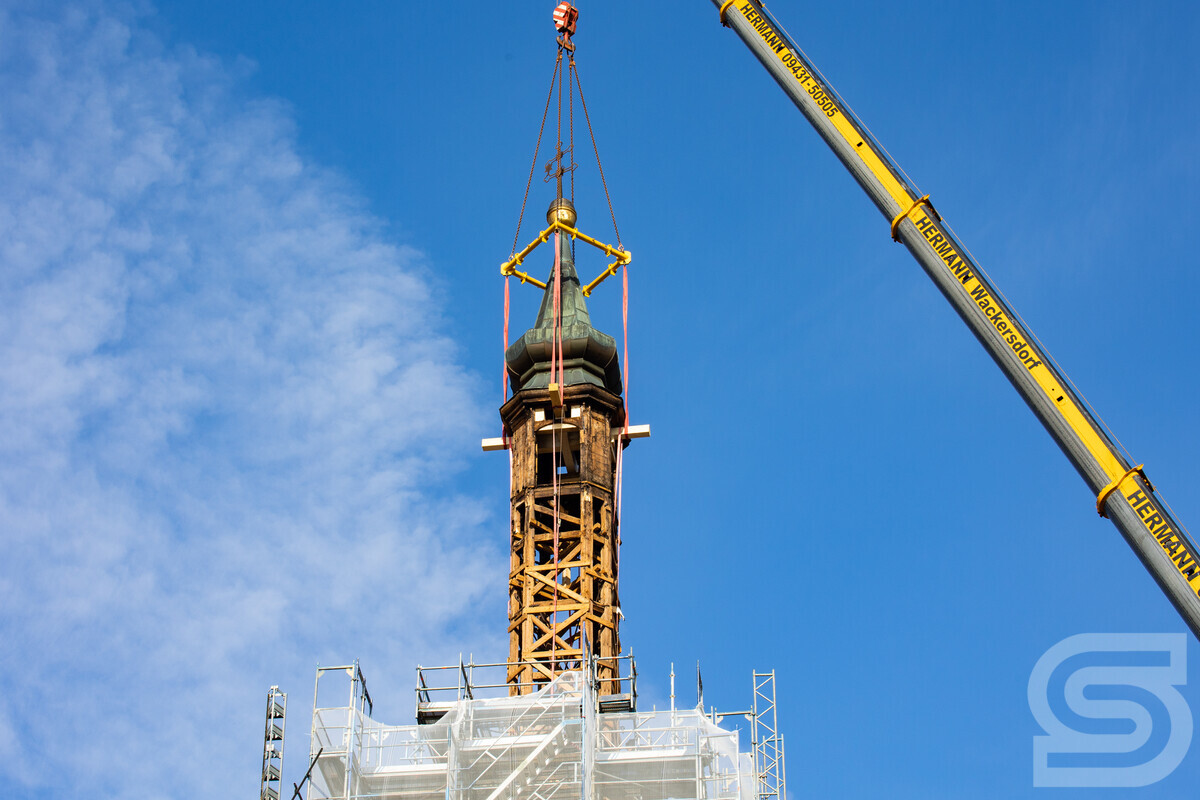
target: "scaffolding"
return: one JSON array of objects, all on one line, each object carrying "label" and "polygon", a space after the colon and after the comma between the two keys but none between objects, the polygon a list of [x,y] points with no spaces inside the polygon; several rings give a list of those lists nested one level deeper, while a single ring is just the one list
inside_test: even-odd
[{"label": "scaffolding", "polygon": [[[539,663],[534,661],[486,663],[463,662],[461,658],[457,665],[430,667],[417,666],[416,717],[418,723],[427,724],[438,720],[462,700],[530,693],[546,684],[539,673],[524,670]],[[597,700],[600,712],[635,711],[637,700],[637,679],[636,664],[631,653],[608,658],[591,656],[601,689]],[[530,674],[534,679],[526,682],[510,678],[514,675]]]},{"label": "scaffolding", "polygon": [[276,686],[271,686],[267,696],[261,780],[260,789],[260,800],[280,800],[280,791],[282,780],[287,695]]},{"label": "scaffolding", "polygon": [[[626,710],[604,711],[594,658],[580,671],[565,672],[528,694],[509,696],[509,664],[462,664],[445,668],[418,668],[418,718],[424,709],[424,724],[391,727],[372,720],[358,666],[318,669],[316,698],[325,695],[321,683],[338,675],[351,677],[350,691],[335,691],[333,697],[348,698],[349,705],[314,706],[311,746],[315,767],[307,798],[316,800],[759,800],[753,753],[739,751],[739,732],[718,726],[699,709],[638,712],[635,705]],[[454,676],[442,686],[431,679],[435,675]],[[454,692],[447,700],[435,699],[441,691]],[[612,681],[607,670],[602,682]]]},{"label": "scaffolding", "polygon": [[775,671],[753,673],[752,737],[755,772],[757,776],[757,794],[760,800],[786,800],[786,782],[783,739],[778,726],[776,708]]}]

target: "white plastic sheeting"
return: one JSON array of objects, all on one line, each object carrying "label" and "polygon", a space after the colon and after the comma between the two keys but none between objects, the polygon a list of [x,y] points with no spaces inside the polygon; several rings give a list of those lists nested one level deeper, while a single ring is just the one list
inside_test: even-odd
[{"label": "white plastic sheeting", "polygon": [[384,800],[754,800],[756,783],[750,753],[739,753],[738,733],[715,725],[697,710],[600,714],[579,672],[564,673],[536,693],[517,697],[459,700],[441,720],[430,725],[385,726],[353,708],[319,708],[314,711],[312,755],[322,748],[308,796],[311,800],[376,798]]}]

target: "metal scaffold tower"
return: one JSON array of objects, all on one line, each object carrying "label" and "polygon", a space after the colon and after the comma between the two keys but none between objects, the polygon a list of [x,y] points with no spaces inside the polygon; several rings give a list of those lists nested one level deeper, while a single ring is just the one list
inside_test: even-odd
[{"label": "metal scaffold tower", "polygon": [[759,800],[786,800],[786,784],[783,737],[779,732],[776,709],[775,671],[769,672],[753,672],[754,689],[752,719],[753,730],[752,739],[755,771],[757,775],[757,793]]},{"label": "metal scaffold tower", "polygon": [[286,714],[287,695],[276,686],[271,686],[267,696],[260,794],[260,800],[279,800],[281,792]]}]

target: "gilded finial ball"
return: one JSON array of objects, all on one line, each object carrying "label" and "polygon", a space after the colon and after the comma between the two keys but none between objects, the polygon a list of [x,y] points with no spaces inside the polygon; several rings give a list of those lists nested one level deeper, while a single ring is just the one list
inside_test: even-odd
[{"label": "gilded finial ball", "polygon": [[559,221],[573,228],[577,220],[577,215],[573,204],[570,200],[563,198],[557,198],[551,204],[547,213],[547,222],[551,224],[557,221]]}]

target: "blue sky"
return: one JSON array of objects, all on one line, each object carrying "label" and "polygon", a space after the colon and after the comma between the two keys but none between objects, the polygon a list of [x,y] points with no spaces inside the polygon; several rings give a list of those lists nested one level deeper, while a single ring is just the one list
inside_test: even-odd
[{"label": "blue sky", "polygon": [[[508,255],[554,52],[549,3],[440,4],[275,2],[7,3],[0,4],[0,694],[0,793],[10,797],[190,797],[254,792],[264,691],[276,682],[292,693],[288,778],[301,774],[313,667],[361,659],[383,720],[408,721],[414,665],[504,653],[506,460],[477,446],[499,427],[502,287],[496,266]],[[1025,687],[1040,654],[1072,633],[1186,630],[1068,464],[828,151],[705,0],[655,5],[582,0],[578,60],[631,268],[631,420],[655,430],[627,452],[622,555],[623,641],[637,653],[644,703],[665,705],[670,662],[685,676],[702,661],[706,700],[728,709],[747,704],[751,669],[776,668],[793,796],[1010,798],[1053,794],[1031,787],[1033,721]],[[911,14],[884,3],[777,3],[771,9],[943,214],[1187,523],[1200,519],[1195,246],[1200,15],[1188,3],[927,3]],[[1185,797],[1200,775],[1196,748],[1163,784],[1104,795]],[[606,238],[609,225],[593,171],[579,174],[580,227]],[[590,304],[599,328],[620,335],[619,293],[611,286]],[[514,334],[532,321],[538,297],[525,286],[513,302]],[[536,182],[527,218],[540,219],[551,192]],[[1193,663],[1183,695],[1200,710],[1200,681]]]}]

